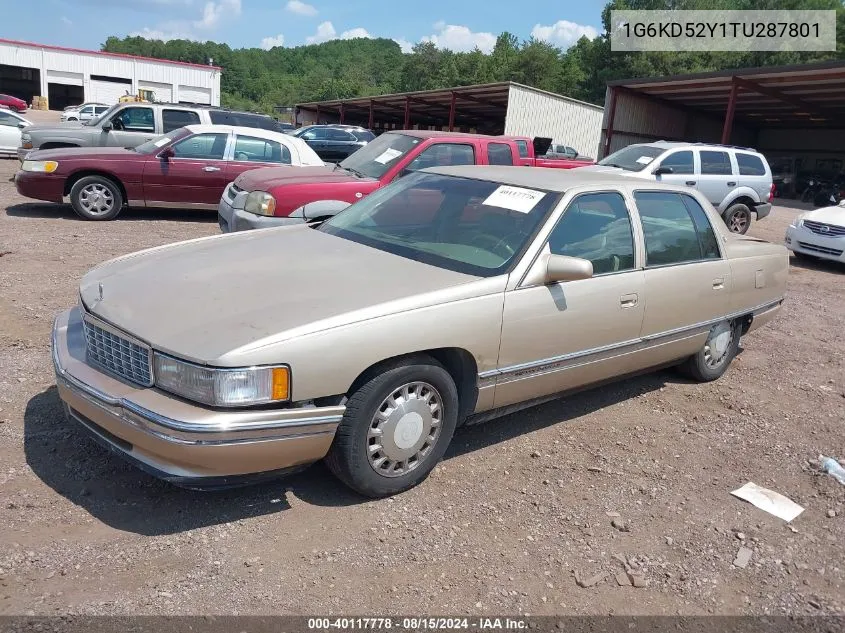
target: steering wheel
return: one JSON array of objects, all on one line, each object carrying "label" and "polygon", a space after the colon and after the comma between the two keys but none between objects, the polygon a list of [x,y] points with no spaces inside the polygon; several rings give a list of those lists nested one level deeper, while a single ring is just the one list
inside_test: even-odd
[{"label": "steering wheel", "polygon": [[[504,257],[509,258],[514,255],[515,251],[505,240],[508,236],[498,239],[492,236],[483,233],[477,235],[470,240],[470,244],[474,245]],[[499,249],[501,246],[501,252]]]}]

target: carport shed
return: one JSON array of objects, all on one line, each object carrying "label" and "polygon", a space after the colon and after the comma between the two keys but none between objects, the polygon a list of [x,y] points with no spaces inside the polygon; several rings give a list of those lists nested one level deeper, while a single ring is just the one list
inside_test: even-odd
[{"label": "carport shed", "polygon": [[551,137],[554,142],[571,146],[583,155],[594,156],[598,150],[603,107],[513,82],[501,82],[441,89],[297,104],[295,116],[297,125],[336,123],[360,125],[378,132],[400,129],[421,129],[529,136]]},{"label": "carport shed", "polygon": [[613,81],[607,85],[605,114],[602,127],[601,155],[605,156],[629,144],[663,140],[730,144],[753,147],[766,155],[775,172],[781,164],[793,174],[803,170],[834,174],[842,169],[845,154],[845,62],[838,61],[803,65],[738,69],[667,77]]}]

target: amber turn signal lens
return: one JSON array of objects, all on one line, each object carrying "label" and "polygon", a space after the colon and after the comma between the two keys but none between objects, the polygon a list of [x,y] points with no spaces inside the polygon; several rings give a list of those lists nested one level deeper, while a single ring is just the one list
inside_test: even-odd
[{"label": "amber turn signal lens", "polygon": [[287,400],[289,396],[289,386],[290,388],[289,371],[287,368],[274,368],[272,371],[272,400]]}]

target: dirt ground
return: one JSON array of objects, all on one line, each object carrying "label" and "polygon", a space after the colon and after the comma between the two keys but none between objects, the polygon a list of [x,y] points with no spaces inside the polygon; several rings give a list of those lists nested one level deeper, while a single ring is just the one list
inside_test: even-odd
[{"label": "dirt ground", "polygon": [[[213,213],[131,211],[108,223],[82,222],[67,208],[23,200],[9,180],[18,162],[0,160],[0,482],[0,614],[538,614],[845,614],[845,488],[808,463],[820,453],[845,458],[845,267],[792,261],[786,306],[774,324],[743,339],[742,352],[725,377],[708,385],[692,384],[667,371],[618,383],[458,432],[443,464],[420,487],[389,500],[365,501],[338,484],[321,463],[291,478],[251,488],[217,493],[190,492],[157,481],[106,452],[62,416],[51,370],[49,335],[53,315],[75,302],[78,280],[92,265],[125,252],[218,232]],[[790,526],[728,494],[748,481],[775,489],[807,508]],[[795,210],[777,206],[770,217],[752,227],[751,234],[779,242]],[[620,586],[615,578],[626,565],[642,571],[643,587]],[[741,546],[754,551],[745,569],[732,564]]]}]

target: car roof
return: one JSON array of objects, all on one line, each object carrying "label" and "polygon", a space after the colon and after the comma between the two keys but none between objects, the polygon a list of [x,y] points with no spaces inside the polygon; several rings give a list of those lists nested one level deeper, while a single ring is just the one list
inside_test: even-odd
[{"label": "car roof", "polygon": [[509,166],[496,166],[460,165],[462,166],[434,167],[421,170],[422,172],[497,182],[507,185],[560,192],[564,192],[571,188],[585,185],[598,186],[625,186],[636,185],[650,188],[671,188],[660,183],[637,179],[611,172],[586,170],[581,168],[570,169]]},{"label": "car roof", "polygon": [[702,149],[709,149],[730,150],[754,153],[759,153],[756,149],[749,147],[738,146],[714,143],[691,142],[673,141],[665,141],[661,140],[647,143],[638,143],[633,145],[640,146],[645,146],[654,147],[666,150],[682,147],[696,147]]},{"label": "car roof", "polygon": [[243,126],[236,126],[220,124],[192,124],[185,127],[193,133],[220,132],[234,132],[238,134],[268,138],[274,140],[282,139],[282,142],[290,141],[291,136],[281,132],[268,129]]}]

